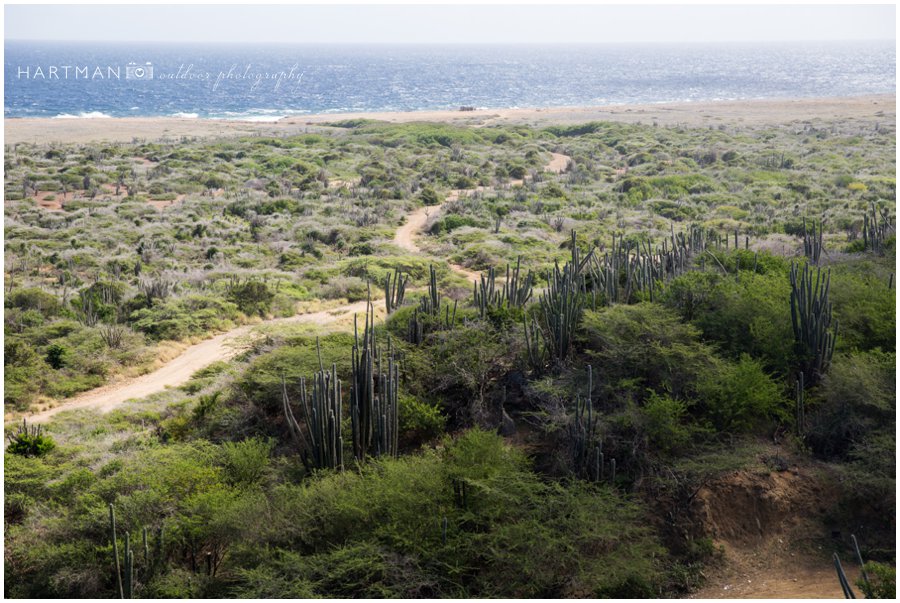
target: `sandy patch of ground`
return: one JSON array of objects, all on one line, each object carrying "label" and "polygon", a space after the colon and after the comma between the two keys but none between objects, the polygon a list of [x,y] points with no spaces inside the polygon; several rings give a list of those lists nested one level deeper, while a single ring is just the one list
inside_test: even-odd
[{"label": "sandy patch of ground", "polygon": [[[836,482],[828,476],[828,468],[773,445],[767,454],[769,459],[779,459],[784,466],[781,470],[741,470],[702,487],[692,503],[692,523],[699,526],[725,552],[720,562],[705,569],[708,581],[690,598],[782,598],[844,598],[831,558],[833,550],[840,548],[825,525],[825,518],[838,495]],[[845,554],[840,561],[852,584],[859,575],[859,567]]]},{"label": "sandy patch of ground", "polygon": [[128,142],[135,140],[177,140],[182,137],[206,137],[304,134],[339,120],[364,118],[399,123],[418,121],[437,121],[480,126],[510,124],[526,124],[538,126],[604,121],[668,125],[705,126],[725,124],[761,125],[833,119],[864,118],[882,119],[885,123],[895,121],[896,95],[885,94],[845,98],[786,99],[582,107],[507,109],[479,109],[471,112],[449,111],[426,111],[313,115],[287,118],[275,123],[244,122],[221,120],[167,118],[113,118],[100,120],[80,119],[62,120],[27,118],[5,119],[6,144],[97,141]]}]

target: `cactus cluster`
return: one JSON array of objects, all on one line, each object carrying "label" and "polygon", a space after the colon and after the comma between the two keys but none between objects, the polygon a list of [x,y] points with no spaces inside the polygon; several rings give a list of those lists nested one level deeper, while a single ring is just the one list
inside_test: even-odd
[{"label": "cactus cluster", "polygon": [[397,268],[392,276],[389,272],[385,277],[384,284],[386,310],[389,315],[403,304],[407,284],[409,279],[409,275],[405,275]]},{"label": "cactus cluster", "polygon": [[814,384],[825,372],[831,361],[834,351],[838,328],[836,319],[832,328],[832,306],[829,300],[830,271],[822,272],[821,268],[812,269],[808,264],[803,264],[802,270],[797,263],[792,263],[790,274],[791,289],[790,304],[792,323],[796,349],[801,361],[801,369],[807,384]]},{"label": "cactus cluster", "polygon": [[[389,340],[386,354],[375,344],[374,309],[370,300],[366,311],[364,328],[361,334],[355,316],[354,321],[354,342],[351,359],[351,377],[349,413],[351,421],[352,447],[356,461],[364,461],[367,456],[397,455],[399,428],[398,395],[399,387],[399,369]],[[302,451],[304,464],[309,468],[344,469],[344,441],[341,434],[342,406],[342,384],[337,375],[336,365],[332,364],[330,371],[325,371],[319,354],[320,370],[314,375],[312,391],[308,393],[305,378],[300,380],[300,399],[306,429],[296,420],[283,379],[283,407],[291,437]]]},{"label": "cactus cluster", "polygon": [[648,247],[642,251],[637,243],[630,244],[623,238],[614,236],[611,249],[601,257],[595,257],[590,267],[592,303],[596,307],[596,294],[601,294],[607,305],[618,303],[627,303],[632,300],[634,293],[639,290],[650,290],[652,299],[653,282],[662,276],[663,264],[660,257],[653,254]]},{"label": "cactus cluster", "polygon": [[523,307],[530,300],[533,290],[534,278],[533,273],[529,271],[525,278],[521,277],[521,257],[517,259],[515,269],[507,263],[506,270],[506,279],[502,287],[497,286],[495,269],[491,267],[486,275],[482,274],[479,282],[473,283],[473,304],[479,311],[481,318],[485,317],[489,307]]},{"label": "cactus cluster", "polygon": [[361,461],[367,456],[396,456],[398,450],[399,416],[398,409],[399,367],[394,358],[390,340],[385,355],[378,347],[375,340],[374,313],[370,303],[365,316],[365,325],[361,337],[355,318],[354,322],[354,344],[352,352],[352,383],[350,393],[350,408],[354,456]]},{"label": "cactus cluster", "polygon": [[[715,242],[717,248],[723,239],[727,248],[728,237],[721,239],[715,232],[692,225],[686,233],[675,233],[672,226],[670,237],[655,248],[652,241],[637,242],[613,235],[611,248],[602,256],[593,255],[590,265],[590,275],[587,290],[591,295],[592,307],[596,307],[598,293],[607,305],[631,302],[637,292],[645,292],[652,302],[657,281],[666,282],[688,271],[691,267],[691,260],[694,255],[704,252]],[[737,246],[737,231],[734,238]]]},{"label": "cactus cluster", "polygon": [[[647,290],[652,301],[654,283],[659,280],[668,280],[688,270],[690,257],[696,250],[705,248],[710,235],[695,227],[686,235],[672,233],[671,245],[666,241],[654,252],[651,243],[630,243],[614,236],[612,249],[602,257],[597,256],[594,249],[583,255],[577,245],[576,231],[571,232],[571,259],[561,269],[557,264],[547,277],[549,285],[547,291],[540,296],[537,317],[524,323],[528,363],[533,370],[539,370],[547,357],[558,363],[564,362],[569,353],[580,316],[586,302],[596,309],[598,294],[608,304],[629,302],[636,291]],[[476,294],[476,303],[481,295]]]},{"label": "cactus cluster", "polygon": [[429,284],[427,294],[420,299],[419,305],[409,319],[407,333],[407,341],[416,345],[421,344],[428,329],[452,329],[456,321],[457,301],[453,302],[452,311],[449,304],[443,304],[443,300],[437,285],[436,271],[431,264],[430,269]]},{"label": "cactus cluster", "polygon": [[427,295],[420,300],[420,310],[424,313],[433,316],[439,316],[440,314],[442,297],[438,288],[437,283],[436,272],[434,266],[430,264],[429,269],[429,282]]},{"label": "cactus cluster", "polygon": [[803,244],[805,257],[813,264],[819,264],[821,254],[824,248],[823,239],[823,224],[820,220],[819,224],[813,223],[810,229],[807,225],[805,217],[803,220]]},{"label": "cactus cluster", "polygon": [[[597,418],[593,412],[592,395],[593,382],[592,373],[592,367],[587,365],[587,389],[583,401],[580,396],[576,396],[574,419],[570,427],[570,440],[572,447],[573,466],[576,473],[585,473],[597,454],[603,455],[597,442]],[[599,480],[599,470],[597,478]]]},{"label": "cactus cluster", "polygon": [[341,382],[337,377],[336,365],[333,364],[330,372],[322,369],[320,357],[320,370],[314,374],[312,390],[308,392],[305,378],[300,380],[300,402],[306,429],[302,429],[292,410],[284,378],[282,382],[283,388],[282,394],[283,406],[289,430],[293,439],[303,451],[303,462],[306,467],[343,469],[343,440],[341,434],[341,410],[342,406],[341,389]]},{"label": "cactus cluster", "polygon": [[548,290],[540,296],[538,317],[539,327],[538,332],[541,336],[543,348],[547,356],[560,365],[566,360],[572,348],[577,328],[584,306],[584,298],[579,283],[580,279],[573,263],[566,263],[561,270],[557,264],[548,276]]},{"label": "cactus cluster", "polygon": [[424,321],[419,316],[419,310],[417,307],[413,312],[412,316],[409,318],[407,332],[407,341],[415,345],[420,345],[424,339]]},{"label": "cactus cluster", "polygon": [[876,207],[875,203],[871,203],[870,210],[864,214],[864,225],[863,229],[864,247],[867,250],[878,254],[883,255],[885,242],[888,238],[896,230],[886,207]]},{"label": "cactus cluster", "polygon": [[595,482],[603,481],[607,476],[611,484],[615,482],[616,468],[616,462],[615,458],[610,459],[609,465],[610,469],[608,475],[605,470],[606,463],[598,430],[599,417],[594,409],[592,400],[593,378],[592,367],[587,365],[587,386],[584,398],[577,396],[575,402],[575,410],[573,420],[569,428],[569,436],[571,448],[573,473]]}]

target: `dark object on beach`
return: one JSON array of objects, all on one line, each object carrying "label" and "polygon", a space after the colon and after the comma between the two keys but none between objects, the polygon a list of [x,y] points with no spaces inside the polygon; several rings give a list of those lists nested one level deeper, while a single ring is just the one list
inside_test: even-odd
[{"label": "dark object on beach", "polygon": [[475,107],[473,106],[462,106],[458,109],[461,111],[475,111]]}]

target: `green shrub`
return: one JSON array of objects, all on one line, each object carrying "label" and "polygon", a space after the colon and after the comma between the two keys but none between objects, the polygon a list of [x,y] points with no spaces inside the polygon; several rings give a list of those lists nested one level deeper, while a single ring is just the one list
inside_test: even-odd
[{"label": "green shrub", "polygon": [[437,405],[429,404],[411,396],[401,394],[399,398],[399,425],[404,443],[421,443],[433,439],[442,433],[445,425],[445,418],[441,413]]},{"label": "green shrub", "polygon": [[688,275],[676,278],[663,295],[664,303],[678,309],[700,329],[706,340],[716,342],[720,350],[735,360],[745,353],[763,361],[767,369],[787,375],[793,356],[793,335],[789,308],[790,286],[787,274],[777,270],[765,275],[742,271],[740,278],[703,275]]},{"label": "green shrub", "polygon": [[730,431],[746,431],[758,426],[763,420],[770,419],[785,420],[790,416],[788,403],[782,395],[780,386],[763,369],[761,363],[743,354],[737,362],[725,361],[707,371],[699,381],[698,388],[699,397],[703,402],[705,413],[719,430]]},{"label": "green shrub", "polygon": [[57,370],[63,368],[67,363],[67,357],[69,354],[69,350],[65,347],[59,344],[54,343],[47,348],[45,360],[52,368]]},{"label": "green shrub", "polygon": [[54,449],[57,446],[51,437],[43,433],[40,427],[33,427],[29,429],[25,424],[16,433],[10,436],[10,443],[7,448],[8,453],[29,457],[36,457],[44,455]]},{"label": "green shrub", "polygon": [[6,296],[4,304],[6,308],[17,308],[23,310],[36,310],[46,317],[51,317],[57,315],[61,309],[61,305],[59,301],[55,296],[40,289],[34,288],[27,288],[25,289],[15,289]]},{"label": "green shrub", "polygon": [[229,321],[237,319],[237,306],[233,303],[197,294],[178,298],[170,298],[149,308],[141,308],[131,313],[130,320],[135,328],[145,333],[151,338],[157,340],[171,339],[178,340],[194,335],[205,334],[213,330],[227,328]]},{"label": "green shrub", "polygon": [[836,347],[840,350],[869,350],[880,348],[885,351],[895,350],[896,317],[895,288],[888,288],[889,277],[888,272],[893,272],[893,265],[885,266],[868,261],[848,263],[834,267],[831,281],[830,296],[834,309],[834,317],[839,323],[839,332]]},{"label": "green shrub", "polygon": [[32,345],[19,339],[7,337],[4,343],[4,403],[9,404],[24,410],[38,394],[45,383],[49,368],[45,362]]},{"label": "green shrub", "polygon": [[642,303],[634,305],[618,305],[596,311],[585,311],[581,333],[586,351],[599,377],[595,381],[603,388],[623,389],[640,392],[650,389],[676,397],[683,397],[693,391],[697,377],[715,362],[713,349],[699,341],[699,332],[693,325],[682,323],[674,312],[654,303]]},{"label": "green shrub", "polygon": [[896,599],[896,568],[886,564],[871,561],[867,561],[861,569],[866,572],[868,579],[867,581],[861,577],[857,579],[856,583],[867,599]]},{"label": "green shrub", "polygon": [[430,233],[434,235],[451,232],[456,229],[467,226],[474,227],[479,227],[483,226],[478,220],[470,216],[464,216],[457,214],[448,214],[439,220],[433,223],[430,229]]},{"label": "green shrub", "polygon": [[226,442],[222,445],[223,463],[225,467],[227,476],[230,482],[239,485],[248,486],[257,483],[261,478],[267,466],[274,444],[274,440],[266,440],[259,438],[251,438],[236,442]]},{"label": "green shrub", "polygon": [[646,434],[653,449],[666,453],[675,453],[683,450],[690,445],[694,437],[694,431],[689,424],[688,405],[685,401],[679,400],[652,392],[640,409],[643,430]]},{"label": "green shrub", "polygon": [[815,452],[828,458],[845,456],[853,445],[864,442],[873,432],[893,426],[896,406],[895,393],[895,355],[876,351],[837,355],[813,397],[809,400],[807,441]]},{"label": "green shrub", "polygon": [[264,316],[270,311],[275,294],[268,287],[265,283],[256,280],[252,280],[232,287],[229,292],[229,300],[237,305],[242,312],[248,315]]},{"label": "green shrub", "polygon": [[299,383],[301,378],[308,379],[319,369],[319,350],[324,366],[329,367],[336,362],[339,378],[345,380],[349,378],[352,346],[354,342],[352,333],[336,332],[320,338],[318,350],[315,337],[298,337],[290,340],[284,345],[255,359],[237,382],[237,387],[243,396],[267,414],[282,415],[282,378],[284,378],[290,399],[299,404]]},{"label": "green shrub", "polygon": [[[298,486],[284,485],[273,490],[268,523],[251,558],[258,561],[251,571],[242,570],[235,592],[263,592],[271,596],[310,591],[316,596],[546,597],[583,596],[656,596],[660,574],[655,558],[662,552],[638,505],[609,490],[580,482],[562,483],[547,482],[531,471],[523,454],[492,433],[472,429],[455,440],[446,439],[443,451],[371,462],[359,471],[322,474]],[[263,583],[282,589],[275,593]]]},{"label": "green shrub", "polygon": [[442,200],[438,195],[432,187],[426,187],[422,189],[420,195],[420,199],[423,205],[428,206],[432,206],[440,204]]},{"label": "green shrub", "polygon": [[502,334],[472,324],[468,326],[459,325],[450,331],[439,331],[429,337],[427,346],[411,350],[404,357],[402,364],[403,370],[418,377],[409,383],[410,392],[426,400],[437,395],[447,403],[443,409],[448,416],[469,419],[478,419],[482,414],[486,396],[497,379],[513,366],[515,352]]}]

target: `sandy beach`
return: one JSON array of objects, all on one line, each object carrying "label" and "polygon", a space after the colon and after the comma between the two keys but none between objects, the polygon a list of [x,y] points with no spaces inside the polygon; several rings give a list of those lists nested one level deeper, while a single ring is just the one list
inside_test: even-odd
[{"label": "sandy beach", "polygon": [[321,114],[286,118],[276,122],[259,122],[173,118],[99,118],[89,119],[11,118],[4,121],[5,144],[85,143],[94,141],[129,142],[136,140],[152,141],[161,139],[176,140],[183,137],[212,137],[254,135],[288,135],[314,131],[336,121],[363,118],[397,123],[421,121],[443,122],[483,126],[509,124],[523,124],[535,126],[582,123],[592,121],[607,121],[696,127],[700,126],[782,124],[807,121],[862,118],[895,121],[896,98],[894,94],[840,98],[788,99],[584,107],[497,109],[481,109],[473,111],[435,111]]}]

